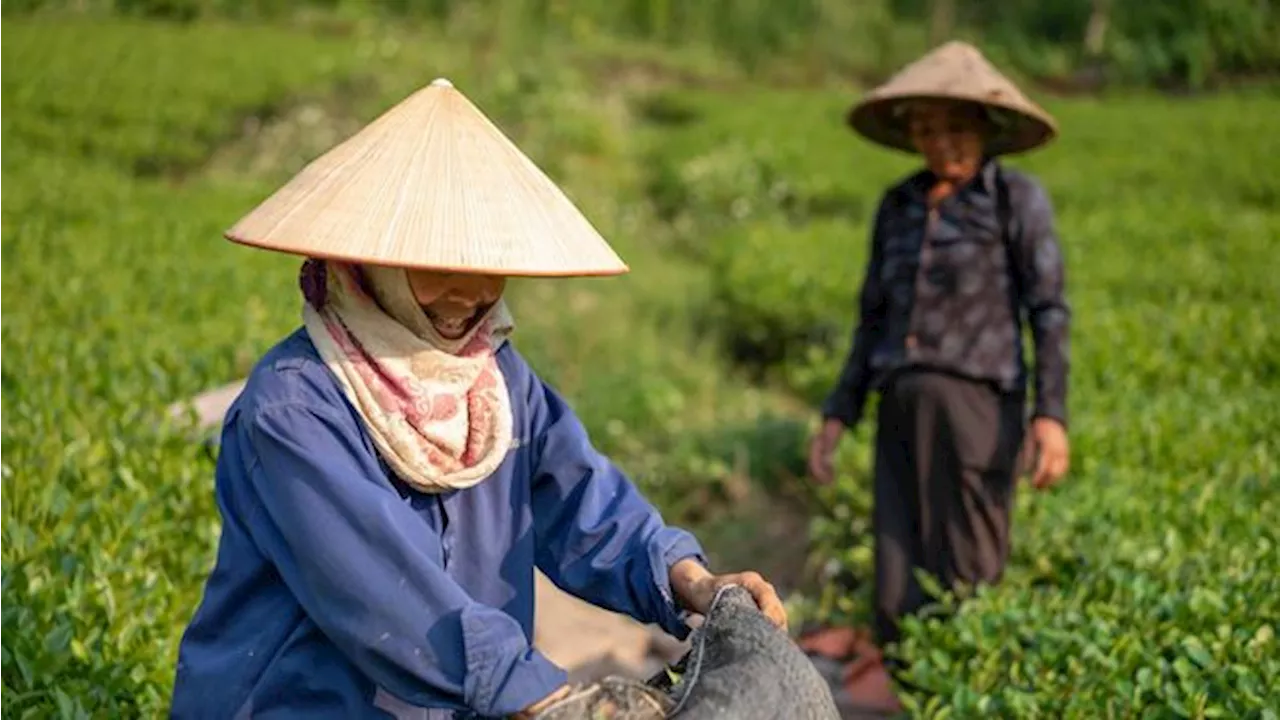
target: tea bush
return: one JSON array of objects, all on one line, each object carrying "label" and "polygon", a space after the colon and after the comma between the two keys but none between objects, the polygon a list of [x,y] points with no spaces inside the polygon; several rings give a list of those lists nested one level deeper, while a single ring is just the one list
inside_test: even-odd
[{"label": "tea bush", "polygon": [[[593,38],[628,38],[661,48],[708,47],[748,68],[797,66],[802,73],[821,77],[839,74],[882,76],[927,47],[931,18],[939,4],[923,0],[862,0],[852,3],[829,0],[793,0],[783,3],[748,0],[705,0],[696,4],[663,0],[488,0],[484,2],[376,0],[360,3],[336,3],[332,0],[9,0],[3,11],[6,17],[70,9],[87,14],[155,18],[184,23],[222,19],[288,19],[335,12],[346,17],[388,16],[408,20],[428,19],[452,27],[478,20],[505,45],[577,42]],[[1181,0],[1175,3],[1102,3],[1077,0],[1007,0],[998,6],[975,0],[952,0],[953,35],[979,37],[1000,62],[1028,76],[1067,79],[1083,71],[1127,84],[1168,85],[1200,89],[1225,79],[1274,75],[1280,68],[1280,21],[1272,3],[1255,0]],[[1084,48],[1093,10],[1106,6],[1105,34],[1094,58]]]},{"label": "tea bush", "polygon": [[845,354],[856,299],[849,287],[859,278],[867,247],[867,228],[884,184],[910,169],[904,158],[881,155],[856,142],[843,124],[853,91],[835,87],[825,92],[774,90],[745,94],[684,92],[677,100],[659,96],[647,102],[683,108],[680,122],[654,122],[647,189],[658,213],[674,227],[673,250],[696,259],[709,269],[707,302],[691,309],[697,320],[731,357],[769,379],[781,381],[808,401],[817,402],[827,389],[826,367]]},{"label": "tea bush", "polygon": [[[1251,159],[1280,151],[1267,119],[1280,109],[1274,96],[1248,95],[1184,101],[1145,97],[1049,103],[1064,127],[1062,138],[1043,151],[1007,161],[1036,174],[1054,199],[1074,313],[1072,391],[1073,471],[1059,491],[1019,494],[1013,556],[1006,581],[963,604],[940,594],[937,614],[910,622],[898,653],[910,661],[911,707],[922,717],[1083,717],[1116,716],[1263,717],[1280,702],[1280,665],[1274,637],[1280,615],[1275,478],[1280,452],[1280,346],[1272,319],[1280,308],[1269,269],[1280,229],[1277,176],[1256,171]],[[691,168],[734,147],[753,148],[755,161],[769,167],[770,185],[721,181],[685,194],[683,234],[704,248],[712,270],[704,313],[723,329],[728,352],[750,342],[770,350],[752,355],[813,408],[834,382],[848,345],[867,247],[866,205],[911,168],[911,160],[841,135],[838,92],[762,92],[686,99],[692,119],[660,135],[658,167]],[[861,623],[869,621],[871,429],[868,422],[842,445],[840,480],[820,493],[830,511],[812,523],[815,552],[835,582],[805,608],[816,616]],[[796,213],[768,190],[790,187],[792,209],[822,193],[860,197],[846,212]],[[722,217],[733,206],[767,208],[734,222]],[[668,194],[682,174],[666,172]]]},{"label": "tea bush", "polygon": [[[20,23],[21,31],[5,34],[5,58],[17,61],[23,72],[5,74],[3,94],[21,112],[4,114],[4,133],[14,152],[55,154],[64,158],[150,174],[199,162],[212,144],[239,131],[239,122],[247,116],[268,114],[281,99],[323,86],[351,72],[360,57],[344,44],[296,33],[284,33],[253,27],[217,26],[146,31],[144,26],[129,23],[57,22]],[[267,57],[252,49],[273,46],[283,61],[268,72],[261,71]],[[154,65],[199,69],[199,78],[181,70],[160,71]],[[87,48],[93,49],[93,61],[85,62]],[[201,91],[189,91],[197,83]]]}]

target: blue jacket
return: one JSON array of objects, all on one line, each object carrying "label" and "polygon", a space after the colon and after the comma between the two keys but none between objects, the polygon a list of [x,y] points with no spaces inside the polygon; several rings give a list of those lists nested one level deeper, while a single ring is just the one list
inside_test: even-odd
[{"label": "blue jacket", "polygon": [[509,343],[497,355],[513,404],[515,442],[495,474],[472,488],[440,495],[419,493],[400,482],[380,459],[354,410],[302,329],[273,348],[251,373],[246,388],[226,414],[216,475],[216,495],[223,526],[217,557],[202,601],[181,641],[171,708],[174,718],[438,718],[501,717],[526,707],[566,682],[566,673],[532,647],[535,565],[563,590],[683,638],[689,630],[671,595],[667,570],[682,558],[706,559],[692,535],[667,525],[621,471],[592,447],[583,426],[561,397],[541,381]]}]

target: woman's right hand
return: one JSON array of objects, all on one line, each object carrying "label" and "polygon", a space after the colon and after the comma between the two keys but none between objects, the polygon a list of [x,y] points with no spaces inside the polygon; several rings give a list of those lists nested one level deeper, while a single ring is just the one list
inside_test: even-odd
[{"label": "woman's right hand", "polygon": [[820,484],[825,485],[831,483],[834,478],[834,472],[833,457],[840,438],[845,428],[842,422],[837,419],[831,418],[825,420],[820,430],[811,440],[809,451],[808,466],[810,474]]}]

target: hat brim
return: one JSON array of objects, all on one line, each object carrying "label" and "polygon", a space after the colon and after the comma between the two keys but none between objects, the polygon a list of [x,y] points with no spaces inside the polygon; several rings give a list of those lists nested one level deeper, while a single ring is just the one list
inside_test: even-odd
[{"label": "hat brim", "polygon": [[986,139],[986,153],[993,156],[1021,153],[1045,146],[1057,137],[1058,129],[1052,117],[1042,111],[1020,104],[1004,103],[997,100],[938,93],[915,93],[868,98],[854,105],[846,115],[846,122],[856,132],[875,143],[912,154],[919,154],[910,139],[902,109],[911,102],[923,100],[936,100],[973,103],[986,109],[995,121],[996,129]]},{"label": "hat brim", "polygon": [[541,278],[554,279],[604,277],[620,276],[630,273],[630,267],[620,260],[614,265],[608,267],[597,264],[578,267],[563,265],[535,268],[524,266],[484,266],[471,264],[461,265],[410,262],[392,258],[381,258],[314,250],[300,251],[291,246],[258,240],[251,240],[228,230],[223,235],[225,239],[242,246],[284,254],[356,265],[370,265],[445,273],[535,279]]}]

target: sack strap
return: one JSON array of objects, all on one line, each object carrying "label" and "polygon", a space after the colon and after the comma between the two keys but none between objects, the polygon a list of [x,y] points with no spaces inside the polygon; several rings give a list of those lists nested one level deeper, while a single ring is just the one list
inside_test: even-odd
[{"label": "sack strap", "polygon": [[1015,315],[1020,315],[1025,297],[1022,281],[1021,244],[1015,241],[1012,231],[1013,212],[1011,194],[1001,166],[997,163],[995,176],[997,213],[1003,243],[1006,249],[1006,261],[1014,292],[1012,305]]}]

